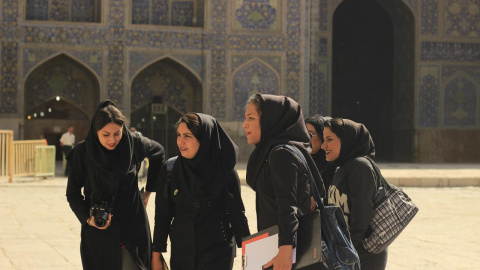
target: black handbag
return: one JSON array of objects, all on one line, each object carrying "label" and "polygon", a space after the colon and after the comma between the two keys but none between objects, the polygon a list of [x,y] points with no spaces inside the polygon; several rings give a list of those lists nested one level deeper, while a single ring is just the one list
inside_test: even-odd
[{"label": "black handbag", "polygon": [[[306,215],[309,216],[315,213],[318,217],[321,223],[320,227],[316,226],[310,226],[311,218],[307,219],[299,216],[299,228],[305,227],[305,230],[313,230],[308,233],[321,236],[316,236],[316,240],[320,238],[322,249],[322,261],[316,264],[316,268],[310,269],[327,269],[350,270],[360,270],[360,265],[359,256],[353,245],[344,217],[343,212],[338,206],[330,205],[325,206],[318,190],[312,174],[308,165],[303,155],[294,147],[290,145],[284,145],[289,149],[295,153],[301,160],[308,172],[311,194],[315,200],[320,211],[316,210]],[[298,233],[298,246],[301,245],[305,238]],[[294,267],[291,269],[304,269]]]},{"label": "black handbag", "polygon": [[418,208],[404,191],[400,188],[388,183],[381,174],[379,168],[371,158],[367,157],[374,169],[376,174],[380,179],[380,186],[377,191],[373,201],[374,212],[366,237],[362,242],[364,248],[369,252],[377,254],[384,250],[394,241],[410,222],[412,220],[419,210]]}]

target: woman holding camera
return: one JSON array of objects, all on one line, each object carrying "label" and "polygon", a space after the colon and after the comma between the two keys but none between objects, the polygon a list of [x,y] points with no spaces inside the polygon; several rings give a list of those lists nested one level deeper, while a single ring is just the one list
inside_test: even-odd
[{"label": "woman holding camera", "polygon": [[180,153],[179,157],[169,159],[161,171],[161,179],[167,179],[164,183],[159,182],[156,199],[154,238],[153,247],[152,270],[165,270],[161,262],[161,252],[166,252],[167,246],[167,237],[170,236],[171,248],[170,266],[172,270],[197,270],[210,269],[227,270],[232,269],[235,255],[235,241],[240,248],[242,237],[250,235],[243,202],[241,197],[239,177],[234,168],[236,163],[238,148],[222,128],[215,118],[205,114],[197,113],[187,113],[180,118],[176,125],[177,143]]},{"label": "woman holding camera", "polygon": [[[77,144],[68,156],[70,166],[66,194],[70,206],[82,225],[81,234],[81,256],[84,269],[150,269],[151,257],[151,237],[148,219],[145,209],[151,191],[155,191],[159,170],[165,160],[164,148],[158,143],[142,136],[130,133],[125,125],[125,117],[112,101],[104,100],[99,106],[92,120],[91,125],[85,140]],[[150,165],[146,187],[146,192],[142,194],[138,188],[138,169],[144,158],[149,158]]]}]

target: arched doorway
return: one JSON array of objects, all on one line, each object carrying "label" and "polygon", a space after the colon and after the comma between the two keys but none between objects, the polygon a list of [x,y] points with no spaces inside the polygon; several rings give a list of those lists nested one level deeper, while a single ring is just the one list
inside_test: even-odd
[{"label": "arched doorway", "polygon": [[90,120],[94,113],[99,101],[99,84],[97,79],[93,73],[85,67],[67,55],[61,54],[36,67],[26,78],[24,87],[25,91],[24,105],[25,128],[25,139],[36,139],[43,138],[47,140],[48,144],[57,146],[57,159],[61,159],[62,157],[59,141],[60,136],[65,132],[69,126],[73,126],[77,142],[84,139],[88,131]]},{"label": "arched doorway", "polygon": [[[374,0],[345,0],[337,8],[333,17],[332,99],[332,116],[346,118],[363,123],[370,131],[376,146],[376,159],[380,161],[411,161],[413,143],[414,73],[414,24],[411,12],[401,1],[394,0],[387,3],[381,3]],[[400,37],[399,32],[405,37]]]},{"label": "arched doorway", "polygon": [[178,155],[178,150],[176,144],[176,132],[174,127],[181,115],[187,112],[202,112],[203,96],[202,84],[197,76],[185,67],[176,61],[170,58],[165,58],[150,65],[144,69],[133,79],[131,89],[131,126],[134,127],[145,136],[157,141],[164,146],[168,157]]}]

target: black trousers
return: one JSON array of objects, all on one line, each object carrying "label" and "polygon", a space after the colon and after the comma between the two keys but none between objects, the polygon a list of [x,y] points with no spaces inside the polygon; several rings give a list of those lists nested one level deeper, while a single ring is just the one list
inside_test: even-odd
[{"label": "black trousers", "polygon": [[357,251],[359,255],[360,259],[361,269],[370,270],[385,270],[386,268],[388,256],[388,248],[378,254],[374,254],[367,251],[361,246]]},{"label": "black trousers", "polygon": [[[73,146],[69,145],[64,145],[62,148],[63,153],[65,157],[70,153],[73,148]],[[66,163],[66,165],[64,174],[66,175],[64,176],[68,176],[69,169],[69,165],[67,160]]]}]

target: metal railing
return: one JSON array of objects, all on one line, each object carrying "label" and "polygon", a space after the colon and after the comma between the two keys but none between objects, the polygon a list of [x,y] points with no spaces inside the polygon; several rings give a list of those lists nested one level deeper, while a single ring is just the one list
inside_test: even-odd
[{"label": "metal railing", "polygon": [[30,176],[35,175],[35,152],[36,146],[43,146],[47,145],[46,140],[25,140],[13,141],[13,131],[9,130],[0,130],[0,170],[0,177],[8,177],[10,183],[13,182],[13,177],[24,176]]}]

